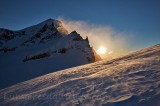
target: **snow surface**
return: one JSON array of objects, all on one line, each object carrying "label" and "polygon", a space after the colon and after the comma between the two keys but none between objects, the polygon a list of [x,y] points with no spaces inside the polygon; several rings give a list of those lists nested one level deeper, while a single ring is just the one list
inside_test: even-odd
[{"label": "snow surface", "polygon": [[85,65],[67,69],[61,71],[55,72],[23,82],[7,88],[0,90],[0,106],[60,106],[160,106],[160,44],[147,48],[146,48],[136,52],[128,54],[128,55],[121,57],[108,61],[107,60]]}]

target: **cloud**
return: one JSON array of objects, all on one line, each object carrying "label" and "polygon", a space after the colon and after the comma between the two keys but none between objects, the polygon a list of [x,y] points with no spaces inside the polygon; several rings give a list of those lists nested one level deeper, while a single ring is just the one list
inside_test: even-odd
[{"label": "cloud", "polygon": [[113,52],[114,51],[109,51],[108,54],[112,54]]},{"label": "cloud", "polygon": [[57,19],[61,21],[62,21],[64,27],[70,32],[74,31],[74,30],[78,32],[83,38],[87,38],[85,37],[88,36],[90,44],[96,50],[101,47],[103,46],[104,47],[109,51],[114,51],[114,53],[122,50],[127,50],[129,43],[131,39],[131,34],[128,34],[123,32],[119,32],[114,29],[113,28],[108,26],[104,26],[93,24],[89,22],[84,21],[80,21],[68,19],[65,19],[61,17]]}]

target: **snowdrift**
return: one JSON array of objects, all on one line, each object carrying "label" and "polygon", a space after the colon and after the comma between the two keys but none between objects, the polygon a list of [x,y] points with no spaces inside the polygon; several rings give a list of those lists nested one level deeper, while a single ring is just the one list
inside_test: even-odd
[{"label": "snowdrift", "polygon": [[57,72],[55,72],[27,81],[23,82],[7,88],[0,90],[0,106],[6,106],[10,105],[15,106],[159,106],[160,104],[160,48],[160,44],[154,46],[137,51],[138,52],[131,53],[125,56],[121,57],[108,61],[102,61],[90,64],[77,67],[71,68]]}]

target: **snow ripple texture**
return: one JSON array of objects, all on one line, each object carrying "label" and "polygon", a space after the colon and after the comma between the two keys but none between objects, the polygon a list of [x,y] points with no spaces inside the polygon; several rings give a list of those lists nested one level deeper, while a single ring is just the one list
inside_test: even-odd
[{"label": "snow ripple texture", "polygon": [[108,61],[106,60],[90,64],[72,68],[52,73],[27,81],[20,83],[5,89],[0,90],[0,106],[160,106],[160,44],[154,46],[137,51],[138,52],[131,53],[125,56],[121,57]]}]

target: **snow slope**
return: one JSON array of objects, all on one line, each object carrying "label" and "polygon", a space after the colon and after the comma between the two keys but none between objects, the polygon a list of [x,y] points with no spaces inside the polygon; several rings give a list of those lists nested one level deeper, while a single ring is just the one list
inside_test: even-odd
[{"label": "snow slope", "polygon": [[53,72],[72,67],[81,65],[86,64],[100,60],[93,50],[90,46],[88,38],[84,39],[75,31],[68,33],[68,31],[63,27],[61,22],[57,20],[51,19],[49,19],[45,21],[38,24],[18,31],[14,31],[6,29],[0,29],[0,89],[4,88],[17,83],[31,79],[48,73]]},{"label": "snow slope", "polygon": [[17,106],[160,106],[160,44],[154,46],[137,51],[138,52],[131,53],[125,56],[108,61],[102,61],[86,65],[76,67],[56,72],[52,73],[27,81],[20,83],[5,89],[0,90],[0,106],[10,106],[8,105]]}]

